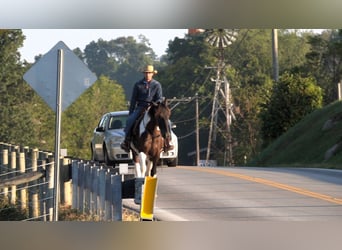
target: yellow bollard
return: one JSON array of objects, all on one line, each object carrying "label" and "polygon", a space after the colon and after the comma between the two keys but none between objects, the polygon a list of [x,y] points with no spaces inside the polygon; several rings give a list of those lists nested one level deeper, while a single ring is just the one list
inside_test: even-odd
[{"label": "yellow bollard", "polygon": [[154,204],[156,190],[157,184],[157,179],[156,177],[152,177],[146,176],[145,179],[143,191],[141,206],[140,213],[140,220],[153,220],[153,216]]}]

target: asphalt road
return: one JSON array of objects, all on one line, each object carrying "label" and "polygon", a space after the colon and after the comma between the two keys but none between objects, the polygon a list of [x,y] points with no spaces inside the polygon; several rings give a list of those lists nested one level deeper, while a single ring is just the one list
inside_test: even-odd
[{"label": "asphalt road", "polygon": [[[342,170],[287,168],[262,168],[240,167],[193,167],[179,166],[174,168],[158,168],[158,175],[157,194],[154,206],[154,219],[164,221],[342,221]],[[124,200],[123,205],[139,210],[141,206],[135,204],[133,200]]]}]

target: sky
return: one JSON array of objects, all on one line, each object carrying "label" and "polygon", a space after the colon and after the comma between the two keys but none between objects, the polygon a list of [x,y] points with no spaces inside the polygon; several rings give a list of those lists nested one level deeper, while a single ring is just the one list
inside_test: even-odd
[{"label": "sky", "polygon": [[24,36],[26,37],[24,41],[23,46],[20,50],[22,61],[24,59],[30,63],[34,63],[34,57],[40,54],[44,55],[60,41],[62,41],[72,50],[78,47],[83,51],[88,44],[93,41],[96,41],[101,38],[107,41],[124,36],[133,36],[138,42],[139,40],[138,36],[143,35],[148,39],[151,45],[150,46],[159,57],[164,54],[168,46],[168,42],[176,37],[184,38],[187,31],[187,29],[22,29]]}]

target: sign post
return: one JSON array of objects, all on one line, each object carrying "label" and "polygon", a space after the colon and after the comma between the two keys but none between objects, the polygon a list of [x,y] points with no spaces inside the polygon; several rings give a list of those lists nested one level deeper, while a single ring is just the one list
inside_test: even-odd
[{"label": "sign post", "polygon": [[54,172],[54,181],[55,185],[54,194],[54,217],[53,215],[54,221],[58,221],[58,208],[60,193],[60,184],[59,180],[60,172],[60,145],[61,123],[61,108],[62,100],[63,78],[63,50],[59,48],[58,52],[57,65],[58,72],[57,73],[57,82],[56,101],[57,99],[56,108],[56,115],[55,138],[55,163],[56,161]]},{"label": "sign post", "polygon": [[77,56],[61,41],[60,41],[24,74],[24,80],[29,83],[32,88],[37,92],[56,114],[55,127],[55,155],[54,184],[54,210],[53,219],[58,222],[58,213],[60,182],[60,145],[61,123],[61,117],[62,111],[68,107],[72,103],[88,88],[98,79]]}]

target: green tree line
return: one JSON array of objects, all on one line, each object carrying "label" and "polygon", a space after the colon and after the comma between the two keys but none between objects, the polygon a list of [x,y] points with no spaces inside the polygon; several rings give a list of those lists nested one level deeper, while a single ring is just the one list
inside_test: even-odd
[{"label": "green tree line", "polygon": [[[341,64],[342,53],[341,30],[325,30],[318,35],[309,31],[287,30],[279,30],[278,36],[279,58],[279,82],[274,81],[272,77],[272,38],[270,29],[236,29],[236,40],[224,49],[224,73],[230,83],[234,117],[232,122],[233,154],[235,164],[241,164],[257,155],[262,149],[312,111],[337,100],[337,84],[340,80],[342,71]],[[170,40],[166,54],[159,59],[149,46],[148,39],[142,35],[138,41],[131,37],[121,37],[106,41],[102,39],[90,42],[84,49],[75,48],[74,53],[98,76],[98,80],[62,113],[62,129],[61,148],[68,148],[68,154],[79,158],[91,158],[89,145],[93,130],[104,112],[127,109],[127,105],[133,85],[142,75],[139,70],[146,64],[154,64],[159,73],[154,77],[162,83],[164,96],[169,99],[193,97],[198,94],[199,99],[200,149],[207,147],[210,118],[215,84],[211,80],[216,74],[215,67],[218,62],[218,49],[207,42],[208,31]],[[25,37],[21,30],[0,30],[0,140],[11,143],[26,145],[52,151],[54,146],[55,116],[53,112],[21,77],[33,65],[21,60],[18,50],[23,44]],[[171,102],[173,122],[177,125],[175,131],[179,138],[179,162],[183,164],[194,164],[195,157],[188,155],[195,150],[195,101],[182,104]],[[226,135],[223,116],[220,112],[217,117],[217,138],[212,150],[212,158],[222,165],[224,161]],[[205,159],[205,150],[201,154],[201,159]],[[36,61],[42,56],[37,54]]]}]

